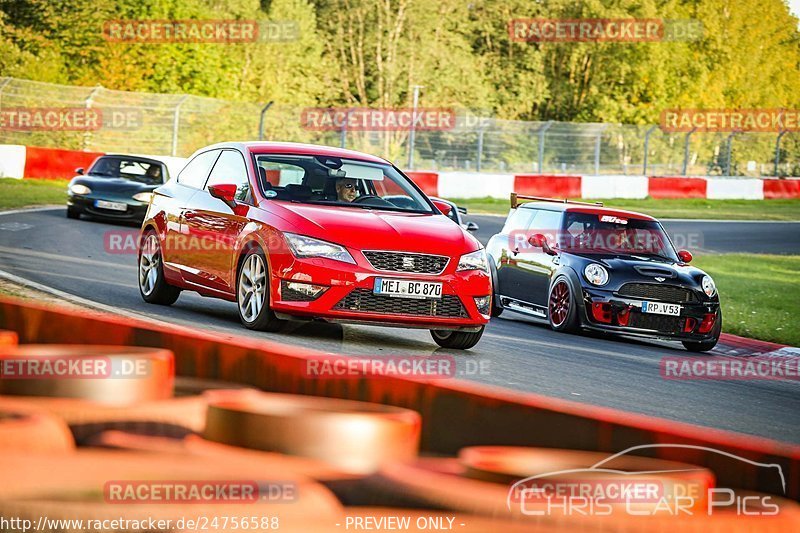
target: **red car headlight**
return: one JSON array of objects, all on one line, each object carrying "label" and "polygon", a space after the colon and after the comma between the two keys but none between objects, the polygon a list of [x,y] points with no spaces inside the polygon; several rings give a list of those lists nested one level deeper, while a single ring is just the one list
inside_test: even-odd
[{"label": "red car headlight", "polygon": [[293,254],[298,258],[315,257],[325,258],[348,263],[357,264],[350,253],[342,246],[306,236],[290,233],[283,233]]}]

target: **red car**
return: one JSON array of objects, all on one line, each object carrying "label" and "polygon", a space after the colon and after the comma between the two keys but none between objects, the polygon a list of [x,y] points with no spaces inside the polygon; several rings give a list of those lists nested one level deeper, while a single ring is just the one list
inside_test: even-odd
[{"label": "red car", "polygon": [[145,302],[171,305],[183,289],[236,302],[243,325],[251,329],[277,331],[286,319],[319,319],[332,322],[361,323],[430,329],[433,339],[442,347],[468,349],[478,342],[490,317],[491,282],[486,254],[480,243],[446,216],[450,206],[429,200],[413,182],[387,160],[354,151],[302,144],[254,142],[218,144],[199,150],[175,179],[156,189],[143,224],[139,257],[139,289]]}]

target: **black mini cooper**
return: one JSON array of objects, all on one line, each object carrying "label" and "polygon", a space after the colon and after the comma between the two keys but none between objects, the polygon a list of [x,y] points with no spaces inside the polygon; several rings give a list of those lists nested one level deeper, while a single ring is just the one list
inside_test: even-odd
[{"label": "black mini cooper", "polygon": [[505,308],[548,321],[554,330],[572,332],[584,329],[679,341],[690,351],[708,351],[716,345],[721,332],[722,318],[716,286],[711,277],[701,270],[688,265],[693,256],[687,251],[677,252],[660,223],[647,215],[602,207],[602,205],[523,196],[511,194],[512,209],[501,232],[491,238],[486,248],[490,261],[494,285],[492,316],[499,316]]}]

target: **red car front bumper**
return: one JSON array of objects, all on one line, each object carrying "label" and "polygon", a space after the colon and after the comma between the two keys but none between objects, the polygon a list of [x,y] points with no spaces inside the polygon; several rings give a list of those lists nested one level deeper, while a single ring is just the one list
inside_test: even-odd
[{"label": "red car front bumper", "polygon": [[[434,329],[477,330],[489,321],[488,309],[484,307],[485,315],[478,308],[475,299],[491,295],[491,282],[488,274],[481,271],[455,271],[459,258],[452,258],[444,272],[437,275],[377,271],[357,252],[352,254],[359,265],[321,258],[309,258],[299,259],[287,254],[271,258],[271,306],[278,316],[306,319],[320,319],[333,322],[372,323],[382,325]],[[373,291],[376,278],[389,278],[442,283],[442,295],[440,299],[417,299],[376,295]],[[297,292],[287,290],[286,282],[311,284],[325,287],[324,291],[312,298],[300,296]]]}]

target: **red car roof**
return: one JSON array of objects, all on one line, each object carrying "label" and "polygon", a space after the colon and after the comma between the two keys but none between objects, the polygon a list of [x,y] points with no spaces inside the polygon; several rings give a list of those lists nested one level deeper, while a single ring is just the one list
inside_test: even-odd
[{"label": "red car roof", "polygon": [[386,164],[388,161],[379,157],[357,151],[333,147],[299,143],[279,142],[248,142],[242,144],[255,154],[261,154],[272,153],[298,155],[319,155],[333,157],[353,159],[370,162]]}]

